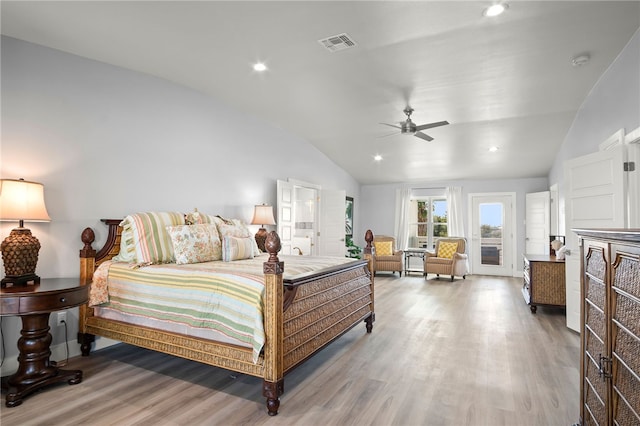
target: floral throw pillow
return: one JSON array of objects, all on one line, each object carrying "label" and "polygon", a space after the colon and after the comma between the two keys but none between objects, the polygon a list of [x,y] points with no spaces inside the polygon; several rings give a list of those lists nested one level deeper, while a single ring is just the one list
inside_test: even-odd
[{"label": "floral throw pillow", "polygon": [[172,241],[176,264],[183,264],[198,263],[216,260],[220,260],[222,256],[221,244],[215,224],[197,224],[195,225],[169,226],[167,229]]}]

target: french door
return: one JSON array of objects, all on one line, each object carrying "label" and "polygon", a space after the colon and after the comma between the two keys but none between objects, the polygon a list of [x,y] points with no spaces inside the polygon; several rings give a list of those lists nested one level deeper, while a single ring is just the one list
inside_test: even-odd
[{"label": "french door", "polygon": [[508,276],[513,276],[513,269],[514,227],[513,220],[515,216],[513,209],[515,202],[515,193],[497,193],[495,194],[469,194],[471,232],[470,250],[472,269],[473,274]]}]

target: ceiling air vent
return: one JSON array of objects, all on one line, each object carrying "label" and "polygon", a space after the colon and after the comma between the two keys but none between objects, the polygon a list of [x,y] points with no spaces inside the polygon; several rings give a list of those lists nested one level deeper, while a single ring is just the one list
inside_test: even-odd
[{"label": "ceiling air vent", "polygon": [[338,35],[319,40],[319,44],[320,42],[328,51],[334,52],[351,48],[356,46],[356,44],[351,37],[346,34],[347,33],[343,33]]}]

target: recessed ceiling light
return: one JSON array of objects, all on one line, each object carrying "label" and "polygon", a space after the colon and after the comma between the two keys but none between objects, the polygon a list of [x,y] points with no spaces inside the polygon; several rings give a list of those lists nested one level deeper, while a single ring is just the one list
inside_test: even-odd
[{"label": "recessed ceiling light", "polygon": [[501,14],[508,8],[508,4],[504,3],[498,3],[490,6],[484,10],[483,15],[487,17],[493,17],[497,16]]},{"label": "recessed ceiling light", "polygon": [[493,146],[489,148],[489,152],[497,152],[499,148],[497,146]]},{"label": "recessed ceiling light", "polygon": [[374,160],[376,161],[380,161],[382,160],[382,156],[378,154],[374,156]]},{"label": "recessed ceiling light", "polygon": [[261,62],[258,62],[253,65],[253,69],[258,72],[262,72],[267,70],[267,68],[265,64]]}]

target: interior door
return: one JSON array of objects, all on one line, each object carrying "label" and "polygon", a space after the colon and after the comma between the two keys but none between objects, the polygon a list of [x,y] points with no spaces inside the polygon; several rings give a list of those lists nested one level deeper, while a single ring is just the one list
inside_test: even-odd
[{"label": "interior door", "polygon": [[326,190],[322,189],[320,197],[320,227],[321,231],[319,234],[320,255],[344,257],[346,252],[345,241],[345,220],[346,198],[346,191],[342,190]]},{"label": "interior door", "polygon": [[625,197],[626,189],[626,182],[624,178],[623,163],[625,159],[625,146],[618,146],[606,151],[602,151],[566,161],[564,165],[565,193],[566,246],[567,250],[565,261],[566,287],[566,315],[567,327],[579,332],[580,320],[580,260],[578,236],[571,229],[578,228],[624,228],[626,217]]},{"label": "interior door", "polygon": [[294,185],[291,183],[286,181],[278,180],[277,183],[277,231],[281,241],[282,248],[280,252],[282,254],[291,254],[292,250],[292,240],[294,228],[294,213],[293,209],[294,201]]},{"label": "interior door", "polygon": [[513,215],[513,206],[515,202],[515,194],[470,194],[471,202],[471,226],[472,232],[471,243],[472,273],[476,274],[505,276],[513,276],[513,256],[514,238],[512,221]]},{"label": "interior door", "polygon": [[525,253],[529,254],[548,255],[550,252],[550,243],[549,239],[550,231],[550,191],[544,191],[542,192],[532,193],[526,194],[525,231]]}]

